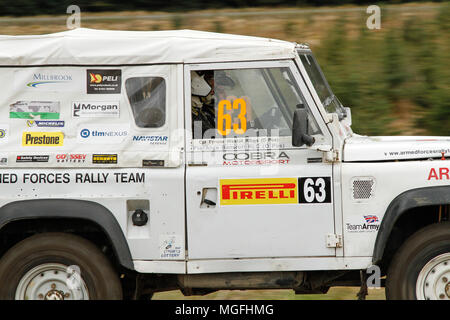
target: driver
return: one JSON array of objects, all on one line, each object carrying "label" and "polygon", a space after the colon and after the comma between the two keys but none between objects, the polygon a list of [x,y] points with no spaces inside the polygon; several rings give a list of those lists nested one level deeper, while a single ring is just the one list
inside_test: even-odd
[{"label": "driver", "polygon": [[[191,102],[192,108],[192,128],[195,135],[200,133],[198,127],[201,122],[201,133],[203,138],[206,131],[211,130],[216,130],[216,124],[217,108],[220,101],[226,99],[232,101],[237,98],[234,96],[228,96],[227,93],[231,89],[235,87],[235,83],[232,78],[226,75],[224,71],[219,70],[217,71],[208,70],[204,71],[192,72],[191,87],[192,98]],[[248,97],[242,97],[247,103],[247,119],[251,118],[251,111],[249,99]],[[251,127],[250,123],[254,123],[250,120],[246,127]]]}]

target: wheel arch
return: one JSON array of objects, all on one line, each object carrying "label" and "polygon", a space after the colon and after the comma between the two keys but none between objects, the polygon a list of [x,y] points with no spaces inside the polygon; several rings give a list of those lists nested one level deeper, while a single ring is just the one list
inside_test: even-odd
[{"label": "wheel arch", "polygon": [[98,227],[110,241],[115,255],[119,264],[128,269],[134,270],[134,266],[129,248],[126,239],[122,230],[116,219],[109,209],[98,203],[92,201],[68,199],[37,199],[35,200],[24,200],[11,202],[0,208],[0,232],[8,225],[15,222],[27,220],[50,219],[75,219],[86,220],[98,226]]},{"label": "wheel arch", "polygon": [[397,196],[389,205],[382,220],[375,244],[373,255],[373,264],[377,264],[382,261],[388,242],[394,227],[401,217],[415,209],[421,209],[428,207],[446,205],[450,205],[450,186],[438,186],[434,187],[419,188],[406,191]]}]

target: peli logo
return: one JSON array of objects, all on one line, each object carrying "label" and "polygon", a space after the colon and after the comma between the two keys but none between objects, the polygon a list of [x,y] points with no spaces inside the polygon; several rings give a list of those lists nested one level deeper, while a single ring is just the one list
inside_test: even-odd
[{"label": "peli logo", "polygon": [[22,146],[63,146],[64,136],[62,132],[24,132],[22,138]]},{"label": "peli logo", "polygon": [[91,69],[87,69],[87,94],[121,94],[121,70],[119,69],[105,70],[107,69],[97,69],[95,70]]},{"label": "peli logo", "polygon": [[89,73],[90,77],[90,82],[93,83],[101,83],[102,81],[102,76],[99,74]]},{"label": "peli logo", "polygon": [[298,203],[298,178],[260,178],[258,179],[226,179],[220,180],[221,200],[221,205],[237,205],[260,204],[283,204]]}]

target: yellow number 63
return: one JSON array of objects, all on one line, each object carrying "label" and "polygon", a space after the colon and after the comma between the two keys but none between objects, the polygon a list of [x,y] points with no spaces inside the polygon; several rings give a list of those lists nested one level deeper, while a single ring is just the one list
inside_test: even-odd
[{"label": "yellow number 63", "polygon": [[[246,109],[246,101],[241,98],[233,100],[233,104],[230,100],[225,99],[220,101],[218,105],[218,116],[217,129],[219,133],[223,136],[228,135],[231,131],[231,126],[236,134],[241,134],[245,133],[247,128]],[[238,117],[240,124],[234,122],[232,126],[232,119],[230,114],[225,112],[225,110],[232,110],[241,109]]]}]

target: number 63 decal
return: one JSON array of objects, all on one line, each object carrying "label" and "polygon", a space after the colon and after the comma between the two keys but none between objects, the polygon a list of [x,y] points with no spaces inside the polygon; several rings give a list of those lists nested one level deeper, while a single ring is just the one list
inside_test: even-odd
[{"label": "number 63 decal", "polygon": [[331,203],[331,177],[304,177],[299,179],[299,186],[298,190],[299,196],[299,203]]}]

